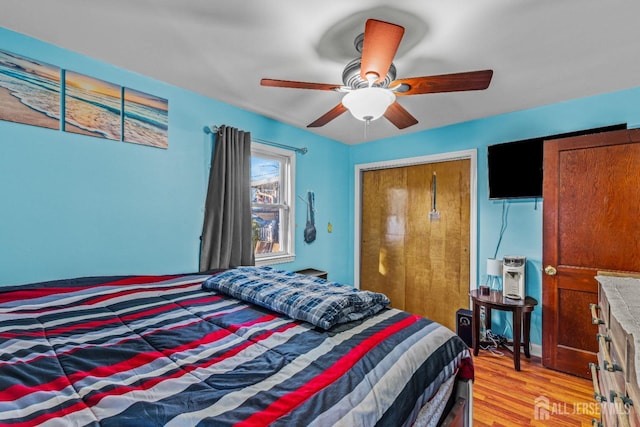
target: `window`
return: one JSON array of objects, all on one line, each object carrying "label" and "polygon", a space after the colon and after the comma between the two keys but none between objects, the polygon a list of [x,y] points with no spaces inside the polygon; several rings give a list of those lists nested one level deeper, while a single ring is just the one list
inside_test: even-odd
[{"label": "window", "polygon": [[251,170],[252,227],[256,265],[277,264],[291,261],[295,258],[294,243],[294,199],[295,153],[261,144],[252,143]]}]

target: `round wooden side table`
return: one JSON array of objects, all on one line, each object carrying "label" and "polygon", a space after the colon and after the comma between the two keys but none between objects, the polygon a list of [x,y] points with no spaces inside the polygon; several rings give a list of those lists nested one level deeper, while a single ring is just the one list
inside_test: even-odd
[{"label": "round wooden side table", "polygon": [[[513,320],[513,352],[514,366],[516,371],[520,371],[520,352],[521,346],[524,346],[524,355],[529,358],[531,312],[538,303],[536,299],[528,296],[521,300],[505,298],[501,291],[492,291],[487,295],[482,295],[479,290],[472,290],[469,294],[473,302],[472,331],[472,343],[474,356],[478,355],[480,348],[480,307],[485,307],[485,319],[488,319],[487,329],[491,328],[491,310],[493,309],[512,312]],[[521,329],[523,337],[521,341]]]}]

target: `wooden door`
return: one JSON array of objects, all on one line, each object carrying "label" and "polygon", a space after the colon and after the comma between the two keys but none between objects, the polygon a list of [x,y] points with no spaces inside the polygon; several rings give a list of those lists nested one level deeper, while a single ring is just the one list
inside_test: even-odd
[{"label": "wooden door", "polygon": [[589,303],[597,303],[597,283],[594,278],[598,270],[625,271],[640,271],[640,227],[638,221],[640,211],[640,130],[624,130],[590,135],[546,141],[544,146],[543,267],[543,366],[585,377],[590,377],[588,362],[595,362],[598,346],[596,340],[597,326],[590,323]]},{"label": "wooden door", "polygon": [[[458,308],[469,308],[470,218],[470,159],[459,160],[366,171],[362,174],[362,204],[360,278],[360,288],[385,293],[390,299],[393,307],[429,318],[455,330],[455,314]],[[430,221],[432,202],[432,183],[434,171],[437,177],[436,206],[440,216],[439,221]]]}]

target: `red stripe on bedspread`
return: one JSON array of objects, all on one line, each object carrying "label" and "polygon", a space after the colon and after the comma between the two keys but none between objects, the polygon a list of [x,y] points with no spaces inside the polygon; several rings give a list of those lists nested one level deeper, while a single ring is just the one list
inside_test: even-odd
[{"label": "red stripe on bedspread", "polygon": [[[136,390],[147,390],[162,382],[185,375],[199,368],[210,366],[232,357],[249,346],[268,338],[272,335],[297,326],[298,322],[284,324],[278,328],[270,330],[239,346],[231,349],[223,354],[199,364],[191,364],[175,370],[170,374],[150,379],[140,384],[133,386],[121,386],[102,393],[97,393],[87,398],[85,402],[79,402],[52,412],[47,413],[23,423],[11,424],[13,426],[25,426],[43,423],[49,420],[67,415],[97,405],[99,401],[108,396],[119,395]],[[61,390],[90,376],[101,378],[116,373],[134,369],[163,356],[161,352],[145,352],[137,355],[130,359],[111,366],[101,366],[87,372],[79,372],[68,377],[60,377],[48,383],[37,385],[37,391],[56,391]],[[229,330],[223,329],[206,336],[199,340],[163,352],[165,356],[216,341],[233,333]],[[12,401],[23,397],[33,392],[35,388],[16,385],[0,391],[0,401]],[[235,330],[264,322],[270,322],[278,317],[271,315],[266,315],[238,325],[231,325],[231,329]]]},{"label": "red stripe on bedspread", "polygon": [[[172,304],[167,304],[162,306],[130,314],[120,318],[116,317],[112,317],[104,320],[98,320],[80,323],[70,326],[56,328],[47,330],[47,335],[54,336],[65,334],[80,330],[97,330],[106,325],[130,321],[166,312],[170,312],[176,308]],[[0,338],[7,339],[11,339],[21,337],[40,337],[43,335],[42,331],[30,332],[25,332],[16,333],[6,332],[0,333]],[[219,295],[183,301],[183,305],[211,302],[222,299]],[[125,292],[115,294],[115,296],[129,295],[136,292]],[[96,301],[92,301],[89,303],[86,302],[82,305],[90,305]],[[193,286],[193,284],[188,284],[187,286]]]},{"label": "red stripe on bedspread", "polygon": [[59,391],[73,383],[80,381],[86,377],[93,376],[98,378],[107,376],[111,374],[127,370],[127,368],[135,368],[151,362],[156,359],[163,356],[158,352],[148,352],[139,354],[132,358],[117,364],[106,366],[102,366],[90,371],[73,374],[68,377],[59,377],[47,383],[38,384],[37,387],[28,387],[18,384],[7,388],[0,392],[0,401],[12,401],[23,397],[35,391]]},{"label": "red stripe on bedspread", "polygon": [[[99,366],[90,371],[84,372],[79,372],[72,374],[68,377],[59,377],[47,383],[40,384],[36,387],[38,391],[59,391],[71,384],[79,382],[88,377],[104,378],[119,372],[123,372],[140,367],[164,356],[169,356],[173,354],[217,341],[226,337],[232,334],[231,330],[224,329],[220,329],[201,338],[201,339],[170,349],[165,350],[164,352],[152,351],[138,354],[134,357],[116,364],[111,365]],[[17,384],[4,390],[0,391],[0,401],[9,401],[24,397],[35,390],[31,387],[27,387]],[[215,358],[204,364],[197,366],[206,366],[217,362],[238,353],[242,349],[247,347],[252,342],[248,342],[240,348],[235,348],[227,353],[222,357]],[[252,325],[261,322],[271,321],[275,316],[267,315],[259,319],[253,320],[244,324],[232,325],[235,330],[245,326]],[[264,338],[258,336],[258,340],[266,338],[271,333],[263,334]],[[196,368],[187,367],[186,370],[190,371]],[[127,388],[128,391],[135,388]],[[182,328],[187,325],[181,325]]]},{"label": "red stripe on bedspread", "polygon": [[17,300],[24,301],[31,299],[39,298],[51,295],[59,295],[84,289],[95,289],[99,287],[114,286],[121,286],[135,284],[146,284],[183,277],[179,275],[171,275],[167,276],[138,276],[117,280],[110,282],[104,282],[97,285],[92,285],[73,287],[48,287],[37,289],[19,290],[4,292],[0,292],[0,303],[8,302]]},{"label": "red stripe on bedspread", "polygon": [[[108,294],[103,294],[89,299],[84,302],[83,301],[83,305],[90,305],[95,304],[99,302],[112,300],[112,299],[123,296],[134,295],[140,293],[148,292],[154,289],[149,288],[134,288]],[[172,285],[172,289],[176,290],[188,288],[193,286],[193,283],[189,282],[184,284],[178,285]],[[113,284],[109,284],[108,286],[113,286]],[[137,283],[140,284],[147,284],[145,283]]]},{"label": "red stripe on bedspread", "polygon": [[63,408],[58,411],[45,413],[37,417],[24,422],[13,423],[6,423],[0,422],[0,426],[15,427],[31,427],[42,424],[48,421],[55,419],[64,417],[87,408],[84,402],[78,402],[70,406]]},{"label": "red stripe on bedspread", "polygon": [[59,377],[49,382],[38,384],[37,387],[29,387],[21,384],[17,384],[0,391],[0,401],[9,402],[19,399],[35,391],[60,391],[70,385],[67,378],[63,376],[64,377]]},{"label": "red stripe on bedspread", "polygon": [[410,316],[401,321],[390,326],[376,333],[359,344],[346,354],[333,365],[330,370],[325,371],[295,391],[283,396],[275,401],[262,411],[256,413],[239,423],[235,424],[236,427],[249,427],[257,425],[267,425],[276,420],[280,417],[287,414],[304,402],[316,393],[342,376],[350,369],[368,352],[390,336],[418,321],[419,317],[415,316]]},{"label": "red stripe on bedspread", "polygon": [[462,359],[460,363],[458,374],[459,378],[463,380],[469,380],[474,381],[474,366],[472,357],[468,357]]},{"label": "red stripe on bedspread", "polygon": [[[136,386],[124,386],[118,387],[107,392],[96,394],[86,399],[89,406],[96,406],[100,400],[108,396],[115,395],[119,395],[136,390],[147,390],[161,382],[173,378],[177,378],[190,373],[200,368],[205,368],[230,358],[236,355],[243,350],[252,345],[267,338],[276,333],[279,333],[295,326],[295,324],[287,324],[279,328],[267,332],[257,337],[252,341],[248,341],[239,346],[233,348],[221,355],[198,364],[192,364],[181,366],[181,370],[178,370],[171,374],[149,380]],[[234,326],[236,330],[246,325],[242,324]],[[230,335],[231,331],[223,330],[225,336]],[[206,342],[205,340],[201,340],[196,343],[201,343]],[[254,320],[246,323],[256,323]],[[117,367],[113,372],[118,372]],[[183,350],[182,346],[178,351]],[[266,318],[272,316],[264,316]]]}]

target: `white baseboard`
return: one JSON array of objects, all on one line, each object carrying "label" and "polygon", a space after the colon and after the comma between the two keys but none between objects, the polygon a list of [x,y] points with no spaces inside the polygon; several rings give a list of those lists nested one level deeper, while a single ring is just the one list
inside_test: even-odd
[{"label": "white baseboard", "polygon": [[542,356],[542,349],[541,345],[532,343],[530,345],[530,354],[533,356],[541,358]]}]

